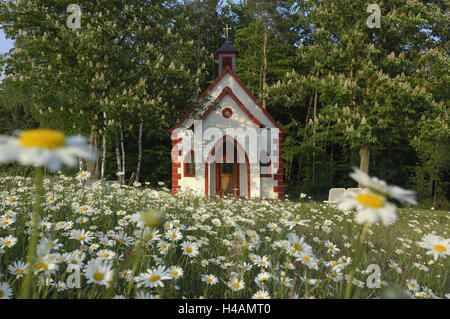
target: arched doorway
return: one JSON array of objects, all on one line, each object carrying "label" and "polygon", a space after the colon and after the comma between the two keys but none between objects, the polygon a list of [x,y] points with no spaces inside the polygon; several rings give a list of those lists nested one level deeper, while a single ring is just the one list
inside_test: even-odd
[{"label": "arched doorway", "polygon": [[[227,195],[236,196],[246,196],[250,199],[250,166],[248,156],[243,147],[231,136],[225,135],[214,146],[209,153],[205,163],[205,195],[215,194],[217,196]],[[232,158],[227,158],[226,154],[230,147],[233,149],[232,154]],[[237,160],[245,158],[245,163],[239,163],[243,160]]]}]

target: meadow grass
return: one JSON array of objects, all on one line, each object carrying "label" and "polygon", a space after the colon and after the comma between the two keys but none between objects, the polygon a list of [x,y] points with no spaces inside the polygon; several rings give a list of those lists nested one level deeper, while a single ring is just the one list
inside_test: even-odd
[{"label": "meadow grass", "polygon": [[[41,207],[37,259],[43,266],[33,265],[34,281],[33,298],[253,298],[263,291],[272,298],[343,298],[356,240],[363,226],[354,222],[354,212],[342,212],[327,204],[287,200],[261,201],[230,198],[199,198],[186,193],[173,198],[167,188],[128,187],[117,185],[107,187],[98,182],[90,185],[62,175],[44,179],[44,189]],[[359,286],[353,285],[352,298],[379,298],[389,286],[399,287],[408,296],[414,298],[446,298],[450,293],[449,260],[440,257],[435,261],[419,244],[425,234],[434,234],[447,239],[450,219],[449,211],[399,208],[397,221],[391,226],[371,225],[362,247],[363,253],[360,263],[356,265],[355,277]],[[0,177],[0,284],[4,283],[4,297],[18,298],[24,278],[22,272],[10,269],[17,261],[25,262],[29,243],[34,192],[32,179],[18,176]],[[103,250],[113,252],[114,258],[106,259],[109,269],[115,276],[113,282],[89,281],[88,263],[102,258],[97,253]],[[166,219],[160,226],[145,230],[147,236],[142,237],[142,231],[130,216],[150,209],[163,211]],[[67,279],[73,274],[70,256],[75,252],[81,257],[78,265],[81,275],[79,288],[67,286]],[[368,288],[366,284],[372,273],[366,270],[371,263],[380,266],[380,288]],[[149,282],[143,275],[149,270],[154,271],[161,266],[165,278]],[[70,236],[74,230],[92,231],[91,240],[83,242]],[[219,281],[211,286],[201,279],[203,275],[214,275]],[[174,266],[180,267],[183,275],[176,277],[170,272]],[[243,285],[235,287],[229,283],[232,278],[242,279]],[[189,253],[183,243],[198,249],[198,254]],[[296,249],[292,234],[297,234],[301,248]],[[170,238],[169,233],[178,230],[177,238]],[[262,280],[254,280],[263,272]]]}]

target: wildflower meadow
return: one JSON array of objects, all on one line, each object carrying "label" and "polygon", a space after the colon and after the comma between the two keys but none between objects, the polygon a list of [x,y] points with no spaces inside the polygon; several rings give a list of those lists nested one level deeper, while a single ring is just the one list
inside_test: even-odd
[{"label": "wildflower meadow", "polygon": [[[35,300],[69,299],[92,300],[103,317],[113,303],[129,317],[137,309],[112,299],[158,299],[143,303],[145,315],[191,315],[217,318],[218,309],[228,309],[226,315],[238,316],[240,307],[258,318],[284,318],[269,309],[275,300],[296,308],[277,307],[297,316],[307,315],[299,304],[315,304],[308,299],[328,299],[325,306],[314,306],[312,314],[339,313],[330,300],[344,300],[344,315],[388,314],[386,307],[370,307],[356,312],[354,299],[450,299],[450,160],[449,97],[450,77],[448,1],[414,0],[323,0],[283,1],[261,0],[0,0],[0,299],[12,299],[14,314],[23,309],[45,314],[93,316],[87,308],[70,305],[61,312],[50,306],[41,312],[35,310]],[[102,307],[100,299],[110,300]],[[264,302],[249,299],[273,299]]]},{"label": "wildflower meadow", "polygon": [[[86,182],[82,171],[77,178],[57,175],[43,179],[42,208],[38,223],[38,239],[35,263],[30,267],[25,260],[31,231],[34,191],[33,181],[30,177],[6,176],[0,178],[0,245],[0,298],[19,298],[26,273],[33,272],[33,291],[30,297],[39,298],[344,298],[349,274],[354,262],[356,245],[363,226],[355,221],[355,211],[341,211],[331,205],[309,201],[306,197],[300,200],[258,201],[229,198],[216,199],[195,197],[186,192],[174,198],[163,184],[153,187],[136,184],[132,186]],[[399,210],[397,222],[388,226],[378,223],[370,225],[361,248],[363,253],[354,271],[351,287],[351,298],[380,298],[390,289],[395,289],[399,297],[422,298],[449,298],[449,247],[448,232],[450,219],[448,212],[405,208]],[[370,265],[378,265],[380,273],[370,280],[375,271],[368,269]],[[434,240],[434,247],[427,244]]]}]

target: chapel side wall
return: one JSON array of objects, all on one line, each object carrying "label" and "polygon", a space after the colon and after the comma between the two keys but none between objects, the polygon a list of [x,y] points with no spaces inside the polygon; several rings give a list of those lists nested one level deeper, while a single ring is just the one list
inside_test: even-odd
[{"label": "chapel side wall", "polygon": [[[178,183],[179,187],[180,185],[181,190],[185,190],[189,188],[191,190],[192,190],[195,195],[200,196],[204,195],[205,193],[205,183],[204,164],[198,162],[195,166],[195,177],[188,177],[184,176],[184,167],[181,168],[181,178]],[[184,164],[183,162],[182,167]]]},{"label": "chapel side wall", "polygon": [[271,176],[272,177],[262,177],[260,178],[261,182],[261,198],[268,199],[278,199],[278,193],[274,193],[274,186],[278,186],[278,182]]}]

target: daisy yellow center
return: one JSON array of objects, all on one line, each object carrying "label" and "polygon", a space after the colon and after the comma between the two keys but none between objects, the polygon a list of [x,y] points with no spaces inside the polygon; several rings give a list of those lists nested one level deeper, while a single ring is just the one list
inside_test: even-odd
[{"label": "daisy yellow center", "polygon": [[17,269],[15,273],[18,275],[25,273],[24,272],[24,270],[20,269],[18,269],[18,271]]},{"label": "daisy yellow center", "polygon": [[3,242],[4,245],[8,245],[12,242],[7,240]]},{"label": "daisy yellow center", "polygon": [[434,245],[434,249],[439,252],[446,252],[446,250],[447,250],[445,246],[441,245]]},{"label": "daisy yellow center", "polygon": [[415,284],[414,283],[410,283],[410,286],[413,288],[415,288]]},{"label": "daisy yellow center", "polygon": [[296,243],[294,245],[295,249],[302,251],[302,246],[300,244]]},{"label": "daisy yellow center", "polygon": [[239,287],[239,283],[238,282],[234,282],[233,285],[234,288],[238,288]]},{"label": "daisy yellow center", "polygon": [[212,278],[207,278],[208,283],[209,282],[212,282],[213,281]]},{"label": "daisy yellow center", "polygon": [[103,259],[104,258],[108,258],[110,255],[107,253],[103,253],[105,254],[102,254]]},{"label": "daisy yellow center", "polygon": [[78,240],[80,240],[80,241],[85,239],[85,236],[80,236],[79,235]]},{"label": "daisy yellow center", "polygon": [[101,273],[97,272],[93,275],[93,278],[97,281],[102,281],[104,277],[105,276]]},{"label": "daisy yellow center", "polygon": [[71,263],[73,264],[77,264],[77,261],[76,260],[72,260]]},{"label": "daisy yellow center", "polygon": [[155,282],[159,280],[160,278],[160,276],[156,275],[152,275],[149,279],[150,282]]},{"label": "daisy yellow center", "polygon": [[191,249],[193,248],[187,247],[186,250],[188,253],[192,253],[193,250]]},{"label": "daisy yellow center", "polygon": [[303,259],[304,261],[309,262],[310,262],[310,258],[306,256],[304,256]]},{"label": "daisy yellow center", "polygon": [[365,206],[372,208],[380,208],[384,206],[384,200],[380,197],[374,194],[365,193],[363,194],[359,194],[355,197],[357,201]]},{"label": "daisy yellow center", "polygon": [[48,268],[46,264],[44,263],[40,263],[36,265],[36,269],[43,269],[47,270]]},{"label": "daisy yellow center", "polygon": [[15,202],[15,198],[10,198],[9,201],[12,202],[10,203]]},{"label": "daisy yellow center", "polygon": [[30,130],[26,130],[19,138],[19,142],[22,146],[27,147],[36,147],[50,149],[55,149],[66,145],[65,137],[63,133],[58,131],[46,129],[34,129]]}]

